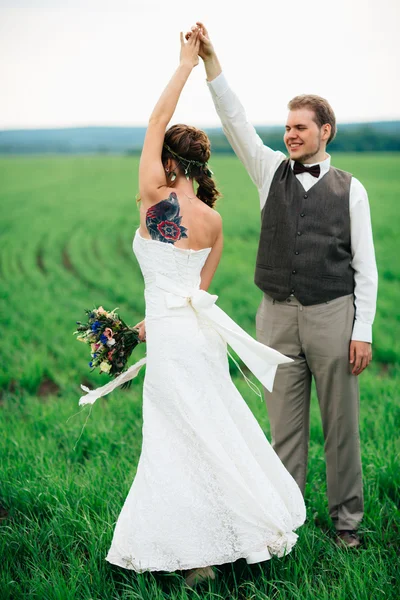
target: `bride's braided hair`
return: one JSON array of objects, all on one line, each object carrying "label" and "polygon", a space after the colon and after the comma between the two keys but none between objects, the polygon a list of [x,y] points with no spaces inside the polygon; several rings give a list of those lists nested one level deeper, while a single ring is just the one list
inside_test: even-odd
[{"label": "bride's braided hair", "polygon": [[196,195],[199,199],[212,208],[213,208],[218,197],[221,195],[216,188],[215,182],[212,177],[213,173],[209,168],[207,164],[210,157],[210,142],[208,137],[205,132],[194,127],[181,124],[178,124],[171,127],[166,131],[162,153],[162,159],[163,163],[169,158],[175,159],[178,164],[178,169],[186,176],[194,179],[198,184]]}]

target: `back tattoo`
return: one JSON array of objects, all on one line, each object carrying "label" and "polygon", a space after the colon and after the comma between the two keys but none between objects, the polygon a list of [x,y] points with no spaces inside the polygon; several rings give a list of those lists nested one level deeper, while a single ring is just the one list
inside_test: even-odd
[{"label": "back tattoo", "polygon": [[180,239],[188,237],[186,233],[188,229],[180,225],[182,218],[179,213],[180,208],[177,196],[173,191],[168,198],[150,207],[146,213],[146,225],[152,239],[167,243],[173,244]]}]

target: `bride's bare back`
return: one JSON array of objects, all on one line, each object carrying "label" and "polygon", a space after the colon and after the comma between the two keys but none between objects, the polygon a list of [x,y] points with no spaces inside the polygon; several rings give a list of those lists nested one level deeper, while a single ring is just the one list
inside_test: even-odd
[{"label": "bride's bare back", "polygon": [[213,247],[221,231],[221,220],[218,214],[195,196],[187,197],[185,193],[167,187],[165,198],[154,204],[150,205],[144,203],[141,207],[141,223],[140,234],[144,237],[166,243],[173,244],[180,248],[197,250]]},{"label": "bride's bare back", "polygon": [[142,237],[173,245],[178,248],[196,250],[207,248],[212,248],[201,274],[201,289],[208,289],[221,257],[223,244],[222,223],[220,215],[195,196],[190,196],[176,188],[165,188],[166,197],[153,205],[143,201],[140,210],[140,228],[139,232]]}]

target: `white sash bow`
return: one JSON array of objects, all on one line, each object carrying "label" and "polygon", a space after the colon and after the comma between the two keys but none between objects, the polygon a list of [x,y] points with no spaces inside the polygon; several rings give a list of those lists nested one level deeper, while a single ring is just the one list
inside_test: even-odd
[{"label": "white sash bow", "polygon": [[156,285],[166,292],[166,302],[168,307],[172,309],[191,305],[193,309],[207,319],[220,334],[223,339],[229,344],[249,369],[268,390],[272,391],[276,371],[279,364],[292,362],[292,359],[269,347],[257,341],[248,334],[238,325],[221,309],[215,303],[218,297],[198,288],[188,291],[178,286],[165,276],[157,275],[156,280]]}]

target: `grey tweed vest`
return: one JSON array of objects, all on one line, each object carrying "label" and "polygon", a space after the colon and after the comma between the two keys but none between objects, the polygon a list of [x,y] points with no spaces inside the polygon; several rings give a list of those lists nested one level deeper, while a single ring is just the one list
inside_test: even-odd
[{"label": "grey tweed vest", "polygon": [[338,297],[350,294],[354,291],[354,271],[351,266],[351,250],[349,201],[351,174],[332,167],[325,175],[306,192],[294,174],[289,160],[285,160],[278,168],[274,176],[266,203],[262,211],[261,233],[255,271],[255,283],[263,291],[276,300],[284,300],[292,294],[304,305],[312,305],[328,301]]}]

